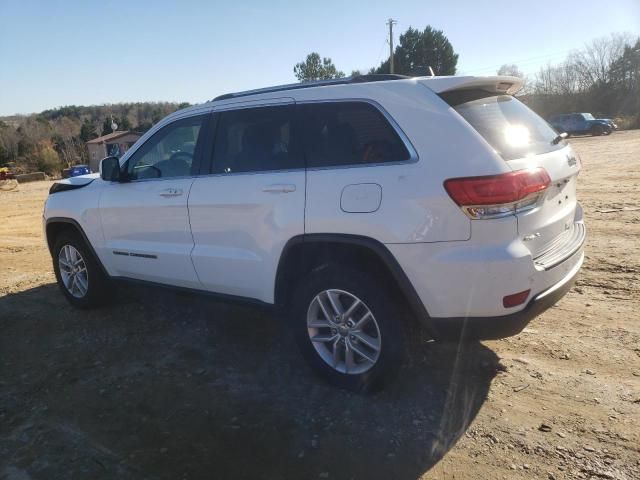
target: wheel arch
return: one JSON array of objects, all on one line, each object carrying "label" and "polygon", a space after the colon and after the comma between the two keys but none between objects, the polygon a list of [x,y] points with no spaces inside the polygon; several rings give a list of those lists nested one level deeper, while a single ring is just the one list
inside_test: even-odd
[{"label": "wheel arch", "polygon": [[45,225],[45,232],[47,244],[50,254],[52,254],[56,239],[63,231],[71,231],[79,234],[87,247],[96,260],[102,271],[107,277],[109,277],[108,273],[94,249],[86,234],[79,223],[75,219],[64,217],[52,217],[47,219]]},{"label": "wheel arch", "polygon": [[279,307],[284,307],[288,302],[288,296],[292,286],[298,278],[330,262],[341,264],[354,264],[361,269],[363,264],[370,273],[386,275],[393,283],[398,293],[405,302],[412,317],[426,328],[430,334],[435,335],[427,310],[401,266],[391,252],[380,242],[369,237],[346,234],[305,234],[291,238],[284,247],[278,265],[275,284],[274,303]]}]

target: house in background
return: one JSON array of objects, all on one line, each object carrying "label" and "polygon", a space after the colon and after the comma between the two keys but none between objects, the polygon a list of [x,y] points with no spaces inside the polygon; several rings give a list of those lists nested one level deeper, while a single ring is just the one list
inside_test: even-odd
[{"label": "house in background", "polygon": [[121,157],[143,134],[131,131],[116,131],[111,133],[86,142],[89,153],[89,165],[92,172],[98,172],[99,168],[99,164],[102,159],[108,156],[114,156]]}]

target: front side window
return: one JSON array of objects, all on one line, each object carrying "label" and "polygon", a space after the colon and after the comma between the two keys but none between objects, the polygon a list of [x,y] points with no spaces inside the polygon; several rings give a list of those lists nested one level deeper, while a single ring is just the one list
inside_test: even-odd
[{"label": "front side window", "polygon": [[165,178],[187,176],[192,174],[194,155],[204,116],[197,116],[177,121],[163,128],[155,134],[137,151],[133,154],[128,164],[128,172],[130,180],[136,180],[154,178]]},{"label": "front side window", "polygon": [[401,161],[408,160],[410,155],[402,140],[381,112],[371,104],[364,102],[349,101],[349,102],[326,102],[300,105],[301,116],[304,122],[303,143],[308,167],[338,166]]},{"label": "front side window", "polygon": [[304,168],[302,156],[296,153],[293,140],[294,136],[293,107],[289,105],[281,106],[250,108],[220,112],[219,117],[213,156],[213,173],[228,173],[251,172]]}]

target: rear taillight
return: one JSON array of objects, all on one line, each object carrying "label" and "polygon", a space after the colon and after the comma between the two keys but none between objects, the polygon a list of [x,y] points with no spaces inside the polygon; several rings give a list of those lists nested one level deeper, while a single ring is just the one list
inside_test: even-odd
[{"label": "rear taillight", "polygon": [[471,219],[494,218],[509,215],[534,208],[550,184],[550,177],[543,167],[520,170],[499,175],[457,178],[446,180],[444,186],[449,195]]}]

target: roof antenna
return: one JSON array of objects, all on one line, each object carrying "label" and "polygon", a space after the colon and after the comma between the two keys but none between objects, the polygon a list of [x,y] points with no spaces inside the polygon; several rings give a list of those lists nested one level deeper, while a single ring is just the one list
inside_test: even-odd
[{"label": "roof antenna", "polygon": [[435,74],[431,66],[428,66],[431,76],[431,77],[435,77]]}]

